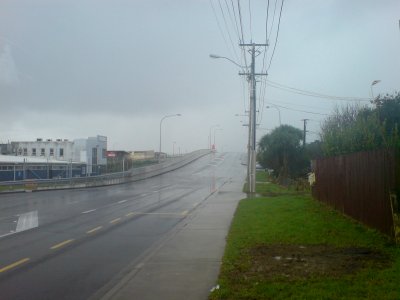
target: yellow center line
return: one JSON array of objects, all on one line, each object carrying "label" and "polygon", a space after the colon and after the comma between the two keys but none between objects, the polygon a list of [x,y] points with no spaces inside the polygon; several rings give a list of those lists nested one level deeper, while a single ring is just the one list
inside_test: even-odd
[{"label": "yellow center line", "polygon": [[135,214],[135,212],[131,212],[127,214],[126,213],[126,217],[127,217],[131,216]]},{"label": "yellow center line", "polygon": [[92,229],[86,232],[88,234],[92,233],[101,229],[102,227],[103,226],[99,226],[97,227]]},{"label": "yellow center line", "polygon": [[117,222],[121,220],[121,218],[117,218],[111,221],[109,222],[112,224]]},{"label": "yellow center line", "polygon": [[51,247],[49,248],[53,250],[56,249],[57,249],[74,241],[73,239],[69,239],[69,240],[64,241],[58,244],[54,245]]},{"label": "yellow center line", "polygon": [[30,260],[30,258],[25,258],[23,259],[22,259],[9,265],[4,267],[0,269],[0,273],[7,271]]}]

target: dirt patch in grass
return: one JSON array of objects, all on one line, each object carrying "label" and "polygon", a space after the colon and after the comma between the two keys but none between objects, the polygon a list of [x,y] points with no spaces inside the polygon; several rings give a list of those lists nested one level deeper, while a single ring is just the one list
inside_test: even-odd
[{"label": "dirt patch in grass", "polygon": [[325,245],[309,245],[305,246],[297,245],[260,245],[249,250],[251,265],[247,272],[241,274],[245,277],[262,277],[265,279],[280,279],[286,281],[325,276],[328,277],[338,277],[355,273],[360,270],[369,267],[385,268],[391,265],[391,261],[389,256],[378,251],[367,248],[359,248],[355,247],[349,248],[337,248]]}]

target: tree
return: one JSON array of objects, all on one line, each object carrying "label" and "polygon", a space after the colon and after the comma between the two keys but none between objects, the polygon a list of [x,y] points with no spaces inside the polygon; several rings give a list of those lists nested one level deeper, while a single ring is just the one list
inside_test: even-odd
[{"label": "tree", "polygon": [[279,178],[295,177],[306,172],[308,165],[308,160],[306,157],[305,151],[301,145],[303,134],[301,130],[289,125],[283,125],[273,130],[270,134],[264,135],[261,139],[258,145],[258,161],[263,167],[273,169],[275,174],[277,174]]},{"label": "tree", "polygon": [[361,151],[365,151],[385,147],[400,146],[400,141],[398,129],[400,122],[400,95],[396,94],[392,96],[378,97],[373,108],[367,106],[355,105],[349,105],[339,108],[335,108],[334,113],[325,120],[321,127],[321,134],[322,148],[325,155],[337,155]]}]

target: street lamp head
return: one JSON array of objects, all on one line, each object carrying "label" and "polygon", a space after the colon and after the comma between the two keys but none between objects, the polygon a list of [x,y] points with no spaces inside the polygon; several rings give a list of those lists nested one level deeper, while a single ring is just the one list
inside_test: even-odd
[{"label": "street lamp head", "polygon": [[222,58],[219,56],[214,54],[210,54],[209,57],[215,59]]},{"label": "street lamp head", "polygon": [[176,116],[183,116],[180,114],[176,114]]},{"label": "street lamp head", "polygon": [[382,81],[380,80],[375,80],[371,83],[371,87],[372,86],[379,83],[380,82]]}]

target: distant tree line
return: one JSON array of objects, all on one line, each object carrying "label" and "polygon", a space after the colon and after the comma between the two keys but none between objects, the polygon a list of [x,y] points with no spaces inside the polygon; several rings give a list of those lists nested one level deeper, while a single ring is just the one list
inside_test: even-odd
[{"label": "distant tree line", "polygon": [[294,178],[305,175],[310,169],[310,160],[320,157],[338,155],[387,147],[400,147],[400,136],[399,132],[400,120],[400,92],[390,95],[380,96],[374,100],[373,107],[357,104],[343,106],[335,108],[333,113],[321,124],[320,141],[315,141],[304,146],[301,144],[303,132],[299,129],[289,125],[282,125],[276,128],[270,133],[263,136],[258,144],[258,162],[265,168],[272,169],[278,178]]},{"label": "distant tree line", "polygon": [[327,118],[321,127],[321,135],[322,149],[325,156],[337,155],[386,147],[400,147],[399,127],[400,123],[400,92],[393,95],[386,95],[383,97],[378,97],[374,102],[375,107],[371,107],[358,105],[349,105],[335,109],[333,114]]}]

